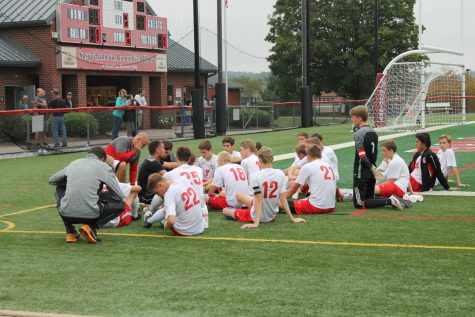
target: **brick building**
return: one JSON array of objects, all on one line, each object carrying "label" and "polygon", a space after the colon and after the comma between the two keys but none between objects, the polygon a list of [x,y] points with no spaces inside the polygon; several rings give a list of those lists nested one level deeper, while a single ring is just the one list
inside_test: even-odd
[{"label": "brick building", "polygon": [[[35,88],[40,87],[48,92],[55,88],[63,92],[64,97],[69,90],[73,93],[73,103],[78,106],[95,105],[114,105],[118,91],[123,88],[135,95],[140,88],[144,88],[149,105],[157,106],[172,105],[190,98],[191,90],[194,86],[194,53],[168,38],[167,19],[158,16],[145,0],[0,0],[1,11],[0,16],[0,110],[14,109],[23,94],[33,96]],[[202,86],[207,87],[208,77],[216,73],[218,68],[202,58],[200,63],[202,76]],[[144,128],[151,127],[150,113],[146,111],[144,115]]]}]

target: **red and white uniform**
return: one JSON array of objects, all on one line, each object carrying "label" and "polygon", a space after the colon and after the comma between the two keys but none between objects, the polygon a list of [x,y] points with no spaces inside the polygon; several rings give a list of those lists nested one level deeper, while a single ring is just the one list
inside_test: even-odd
[{"label": "red and white uniform", "polygon": [[[329,148],[331,147],[324,146],[321,153],[322,156],[321,159],[324,163],[325,162],[331,166],[335,175],[336,181],[340,180],[339,179],[338,164],[338,160],[336,155],[333,149]],[[304,158],[296,163],[296,166],[301,169],[302,167],[308,163],[308,159],[309,158],[305,157]]]},{"label": "red and white uniform", "polygon": [[215,173],[215,170],[218,168],[218,164],[217,157],[214,153],[210,159],[211,160],[206,160],[205,158],[201,156],[195,161],[194,165],[199,167],[202,169],[203,175],[203,180],[206,181],[213,178]]},{"label": "red and white uniform", "polygon": [[[107,228],[111,228],[120,227],[128,225],[132,222],[132,211],[130,207],[127,203],[124,202],[124,211],[118,216],[110,221],[103,227]],[[123,196],[123,198],[127,198],[130,194],[131,188],[131,184],[121,183],[119,181],[119,185],[121,189]],[[107,188],[104,184],[103,189],[103,191],[107,191]]]},{"label": "red and white uniform", "polygon": [[192,166],[184,164],[164,174],[164,177],[167,179],[175,180],[181,177],[187,178],[198,195],[201,201],[204,203],[204,195],[202,183],[203,183],[203,172],[200,168],[196,166]]},{"label": "red and white uniform", "polygon": [[440,162],[442,172],[445,177],[447,177],[448,176],[449,168],[455,168],[457,165],[454,151],[452,149],[448,149],[444,151],[441,150],[443,149],[438,149],[440,150],[436,153]]},{"label": "red and white uniform", "polygon": [[417,159],[412,172],[410,175],[410,180],[413,191],[417,192],[421,192],[422,190],[422,180],[421,161],[421,157],[420,155]]},{"label": "red and white uniform", "polygon": [[336,196],[335,198],[336,186],[336,178],[332,167],[327,163],[319,159],[317,159],[306,164],[302,167],[296,180],[299,185],[309,184],[310,197],[303,200],[295,200],[294,203],[295,210],[297,214],[306,213],[323,213],[335,211]]},{"label": "red and white uniform", "polygon": [[[269,222],[274,220],[279,210],[279,202],[281,193],[285,192],[287,187],[287,178],[281,170],[270,168],[266,168],[256,173],[253,181],[251,185],[253,189],[254,195],[261,194],[263,199],[262,206],[262,210],[260,222]],[[239,209],[235,210],[235,219],[241,222],[253,222],[255,215],[255,206],[253,205],[250,210],[248,209]]]},{"label": "red and white uniform", "polygon": [[254,154],[253,154],[248,157],[242,160],[240,164],[242,167],[247,177],[249,185],[248,193],[252,195],[253,194],[252,187],[251,185],[254,179],[256,173],[260,171],[261,170],[260,165],[260,163],[258,157]]},{"label": "red and white uniform", "polygon": [[189,181],[185,178],[177,178],[170,186],[164,197],[164,205],[165,217],[176,216],[176,221],[173,227],[173,233],[180,235],[197,235],[202,233],[205,228],[205,222],[202,215],[202,211],[201,202],[198,195]]},{"label": "red and white uniform", "polygon": [[210,197],[210,206],[215,209],[222,209],[228,207],[238,208],[243,206],[237,202],[236,197],[238,193],[248,194],[248,181],[244,170],[239,164],[229,163],[219,167],[216,169],[212,185],[219,188],[225,187],[226,197],[217,197],[219,196]]},{"label": "red and white uniform", "polygon": [[379,168],[383,171],[383,175],[387,181],[387,179],[395,179],[393,184],[384,183],[379,185],[380,189],[380,195],[384,197],[389,197],[392,195],[396,195],[402,198],[406,192],[409,184],[409,171],[408,167],[403,159],[396,153],[391,160],[387,163],[383,161]]}]

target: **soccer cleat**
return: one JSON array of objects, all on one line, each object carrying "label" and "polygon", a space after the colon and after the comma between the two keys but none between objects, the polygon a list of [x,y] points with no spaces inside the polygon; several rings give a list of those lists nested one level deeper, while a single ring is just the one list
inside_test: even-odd
[{"label": "soccer cleat", "polygon": [[85,224],[81,226],[80,230],[79,230],[81,234],[86,240],[89,244],[97,244],[98,240],[98,239],[95,232],[89,225]]},{"label": "soccer cleat", "polygon": [[391,205],[395,208],[399,209],[401,211],[405,210],[404,209],[404,207],[402,203],[396,196],[393,195],[389,197],[390,201],[391,201]]},{"label": "soccer cleat", "polygon": [[144,214],[144,221],[143,219],[144,224],[144,228],[148,228],[147,229],[152,227],[152,224],[147,221],[152,217],[153,213],[151,211],[147,210]]},{"label": "soccer cleat", "polygon": [[343,201],[352,201],[353,199],[353,193],[351,192],[347,192],[343,194]]},{"label": "soccer cleat", "polygon": [[409,200],[404,199],[400,198],[397,198],[401,203],[403,205],[404,209],[407,209],[411,207],[412,206],[412,202]]},{"label": "soccer cleat", "polygon": [[77,232],[75,233],[68,233],[66,236],[65,242],[68,243],[74,243],[78,242],[78,241],[80,237],[80,236]]}]

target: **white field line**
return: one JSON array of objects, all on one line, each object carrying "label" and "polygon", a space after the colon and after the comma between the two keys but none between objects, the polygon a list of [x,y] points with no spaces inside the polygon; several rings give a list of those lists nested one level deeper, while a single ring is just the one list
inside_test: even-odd
[{"label": "white field line", "polygon": [[[411,131],[407,132],[396,133],[382,136],[378,139],[382,141],[389,139],[397,138],[406,136],[415,135],[415,131]],[[328,146],[334,150],[347,148],[354,147],[354,141],[343,143],[332,145]],[[290,159],[295,159],[295,154],[293,151],[292,153],[282,154],[274,156],[274,161],[280,161]],[[453,125],[446,125],[442,126],[429,127],[423,130],[424,132],[428,132],[446,129],[446,128],[457,127]],[[464,124],[475,124],[475,121],[471,121]]]}]

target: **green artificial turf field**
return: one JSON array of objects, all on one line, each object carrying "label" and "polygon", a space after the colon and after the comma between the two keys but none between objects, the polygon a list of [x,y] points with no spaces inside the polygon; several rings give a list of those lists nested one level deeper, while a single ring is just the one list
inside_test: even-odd
[{"label": "green artificial turf field", "polygon": [[[218,212],[210,213],[210,229],[199,237],[185,238],[172,237],[159,228],[144,229],[140,221],[123,228],[99,230],[103,241],[97,245],[87,245],[84,240],[72,245],[65,244],[62,224],[54,207],[53,188],[47,184],[48,177],[74,159],[83,157],[84,153],[63,155],[0,160],[0,249],[0,309],[80,314],[102,316],[280,316],[297,315],[320,316],[472,316],[475,309],[475,226],[474,197],[439,197],[429,196],[409,210],[401,212],[386,208],[357,212],[350,202],[338,203],[336,212],[324,215],[305,215],[306,223],[292,225],[284,214],[279,215],[275,223],[264,224],[254,231],[242,231],[238,223],[227,220]],[[321,132],[327,144],[336,144],[353,140],[349,125],[275,132],[236,137],[237,143],[248,136],[272,147],[276,154],[292,152],[297,131]],[[475,190],[474,152],[456,152],[459,168],[467,167],[461,173],[462,182],[472,184],[463,191]],[[350,188],[354,148],[336,150],[340,165],[341,187]],[[434,144],[441,133],[450,133],[455,139],[475,137],[474,125],[431,132]],[[407,161],[413,154],[404,152],[414,147],[414,136],[397,138],[400,154]],[[183,144],[196,148],[197,141],[176,142],[175,147]],[[276,167],[287,167],[288,161],[275,162]],[[220,137],[212,141],[216,149],[220,149]]]}]

